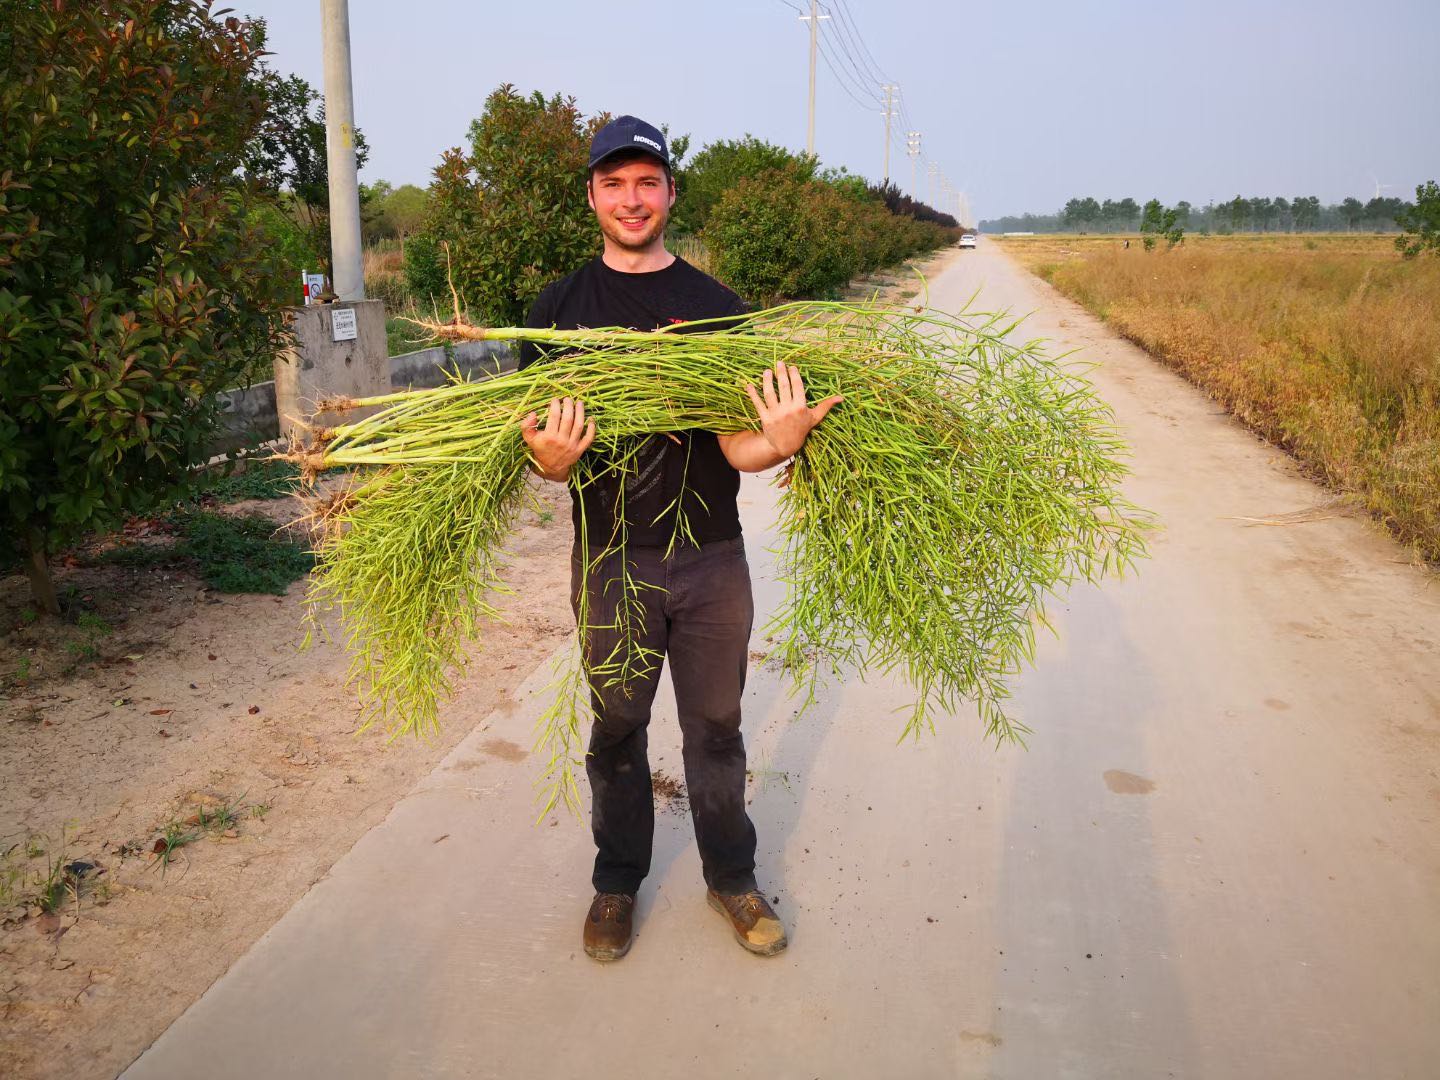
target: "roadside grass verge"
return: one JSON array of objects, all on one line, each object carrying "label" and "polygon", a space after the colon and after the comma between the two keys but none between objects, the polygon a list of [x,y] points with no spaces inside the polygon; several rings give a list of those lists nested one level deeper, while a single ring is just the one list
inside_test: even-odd
[{"label": "roadside grass verge", "polygon": [[1024,265],[1197,384],[1257,433],[1288,450],[1334,488],[1354,496],[1402,540],[1430,560],[1440,559],[1440,259],[1402,260],[1389,237],[1343,234],[1334,236],[1192,237],[1170,252],[1123,249],[1121,238],[1054,236],[1001,241]]}]

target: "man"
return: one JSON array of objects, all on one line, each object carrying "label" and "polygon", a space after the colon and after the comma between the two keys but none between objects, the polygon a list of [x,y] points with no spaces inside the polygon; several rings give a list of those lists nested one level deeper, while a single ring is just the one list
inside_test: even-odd
[{"label": "man", "polygon": [[[616,531],[616,513],[622,514],[631,575],[652,587],[639,590],[642,611],[629,644],[669,658],[678,707],[686,779],[710,905],[726,917],[744,948],[768,956],[786,947],[785,928],[756,885],[756,835],[745,809],[746,761],[739,725],[754,605],[736,504],[740,473],[767,470],[791,458],[840,397],[807,407],[800,373],[779,363],[763,373],[763,392],[747,386],[763,430],[723,434],[696,432],[653,435],[639,442],[627,468],[604,473],[573,495],[577,545],[572,561],[572,604],[577,612],[585,589],[590,630],[582,645],[587,669],[604,662],[621,643],[615,625],[619,555],[595,554]],[[539,294],[526,325],[566,329],[612,326],[651,330],[678,322],[745,314],[745,305],[733,292],[665,249],[664,231],[676,194],[666,140],[658,128],[624,115],[598,130],[591,144],[587,194],[603,237],[603,254]],[[592,790],[592,829],[597,850],[592,879],[596,893],[584,922],[584,950],[598,960],[618,960],[631,948],[635,897],[650,868],[654,821],[646,732],[661,667],[657,659],[625,688],[592,686],[594,717],[586,763]],[[595,422],[586,419],[583,401],[553,399],[543,422],[532,412],[521,426],[539,474],[562,483],[595,438]],[[681,511],[695,541],[668,552]],[[595,560],[588,573],[578,553],[582,516]],[[522,346],[521,367],[544,358],[538,347]]]}]

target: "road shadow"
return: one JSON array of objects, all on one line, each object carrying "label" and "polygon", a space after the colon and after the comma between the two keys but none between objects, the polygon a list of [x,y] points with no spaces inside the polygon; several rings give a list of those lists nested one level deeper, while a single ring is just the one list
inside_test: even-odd
[{"label": "road shadow", "polygon": [[1152,809],[1173,778],[1156,774],[1147,762],[1145,730],[1163,722],[1153,678],[1107,582],[1106,590],[1080,585],[1056,609],[1060,638],[1042,638],[1034,666],[1017,679],[1010,712],[1033,728],[1025,758],[1014,771],[1002,828],[1002,856],[995,900],[996,946],[996,1032],[1003,1041],[989,1062],[993,1077],[1070,1076],[1194,1076],[1195,1059],[1183,988],[1174,959],[1178,952],[1157,867]]}]

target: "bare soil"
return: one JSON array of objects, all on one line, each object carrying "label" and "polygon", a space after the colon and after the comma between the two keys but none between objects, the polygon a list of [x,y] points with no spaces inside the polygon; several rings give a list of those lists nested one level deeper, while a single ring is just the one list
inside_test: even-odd
[{"label": "bare soil", "polygon": [[[491,627],[434,739],[389,741],[383,729],[358,733],[355,696],[345,685],[347,660],[341,645],[321,643],[301,652],[304,581],[295,582],[284,597],[216,594],[186,571],[60,564],[55,578],[93,615],[89,627],[26,618],[28,587],[22,574],[0,579],[0,675],[11,679],[0,693],[0,835],[8,871],[44,872],[55,860],[72,867],[65,901],[55,915],[15,902],[16,881],[0,928],[0,1074],[6,1077],[113,1077],[191,1003],[463,737],[489,715],[574,626],[567,599],[569,499],[561,487],[536,484],[547,515],[527,508],[510,546],[508,623]],[[287,520],[299,515],[293,500],[238,502],[228,512],[262,512]],[[168,828],[183,841],[164,858],[154,849]],[[142,524],[131,539],[151,540]]]}]

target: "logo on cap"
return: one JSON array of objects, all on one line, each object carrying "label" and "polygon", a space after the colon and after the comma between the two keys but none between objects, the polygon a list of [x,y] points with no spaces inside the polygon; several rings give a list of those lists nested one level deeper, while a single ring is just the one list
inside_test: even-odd
[{"label": "logo on cap", "polygon": [[599,162],[618,152],[642,148],[644,153],[656,155],[668,168],[669,157],[665,136],[660,130],[634,116],[624,115],[609,122],[594,135],[590,146],[589,167],[593,169]]}]

